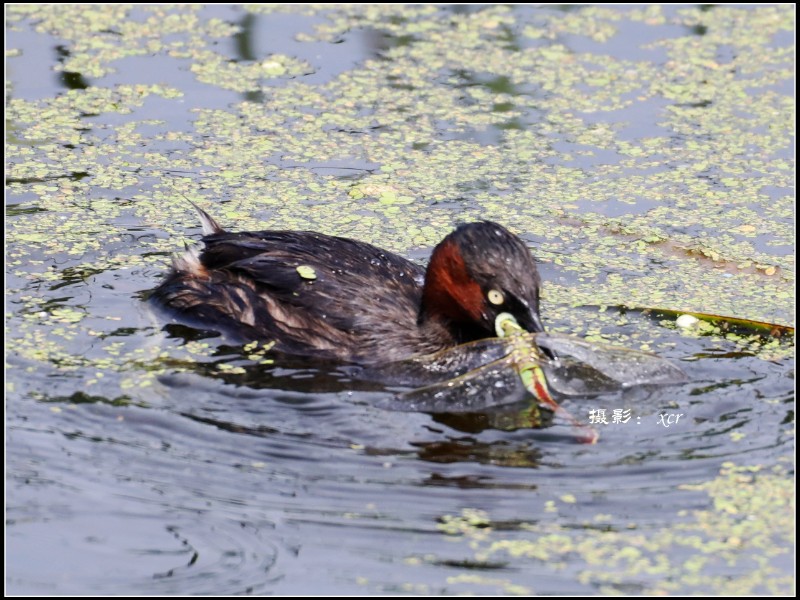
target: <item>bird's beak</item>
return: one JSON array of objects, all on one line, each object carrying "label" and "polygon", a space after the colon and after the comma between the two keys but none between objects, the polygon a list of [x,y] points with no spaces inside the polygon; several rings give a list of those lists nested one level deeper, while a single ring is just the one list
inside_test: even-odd
[{"label": "bird's beak", "polygon": [[[531,307],[519,322],[524,329],[532,333],[544,333],[545,329],[538,311]],[[541,347],[542,352],[552,361],[558,361],[559,357],[553,350],[549,348]]]},{"label": "bird's beak", "polygon": [[540,316],[537,309],[529,308],[521,317],[518,321],[521,327],[527,331],[533,333],[543,333],[545,330]]}]

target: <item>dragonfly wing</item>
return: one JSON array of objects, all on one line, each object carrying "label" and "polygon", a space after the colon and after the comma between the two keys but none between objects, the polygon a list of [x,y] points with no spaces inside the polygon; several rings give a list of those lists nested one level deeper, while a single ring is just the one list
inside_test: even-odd
[{"label": "dragonfly wing", "polygon": [[502,359],[472,370],[459,377],[399,394],[387,400],[385,407],[394,410],[412,412],[447,413],[466,413],[477,412],[498,406],[516,403],[530,397],[518,374],[510,363],[510,359]]},{"label": "dragonfly wing", "polygon": [[609,345],[590,342],[574,337],[555,334],[537,334],[535,340],[537,345],[550,349],[559,356],[559,361],[542,363],[548,382],[558,392],[570,395],[589,395],[607,393],[630,387],[641,385],[653,385],[676,384],[687,381],[687,376],[681,369],[667,360],[652,354]]},{"label": "dragonfly wing", "polygon": [[456,378],[506,357],[511,351],[507,340],[496,338],[489,338],[468,343],[433,354],[390,363],[364,369],[358,376],[362,379],[380,381],[386,384],[404,386],[428,386]]}]

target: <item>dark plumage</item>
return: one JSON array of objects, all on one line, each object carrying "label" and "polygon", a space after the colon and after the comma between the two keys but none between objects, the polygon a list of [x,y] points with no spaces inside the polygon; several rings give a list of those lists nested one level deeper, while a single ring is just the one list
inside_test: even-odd
[{"label": "dark plumage", "polygon": [[379,363],[430,353],[472,340],[495,336],[494,319],[501,312],[511,312],[528,331],[543,331],[539,315],[539,279],[534,260],[522,241],[498,224],[486,221],[459,226],[435,248],[427,271],[404,258],[359,241],[310,232],[270,231],[227,233],[201,210],[204,230],[202,251],[191,250],[175,261],[173,270],[152,295],[151,300],[173,311],[177,317],[243,340],[276,341],[275,350],[285,353],[361,363]]}]

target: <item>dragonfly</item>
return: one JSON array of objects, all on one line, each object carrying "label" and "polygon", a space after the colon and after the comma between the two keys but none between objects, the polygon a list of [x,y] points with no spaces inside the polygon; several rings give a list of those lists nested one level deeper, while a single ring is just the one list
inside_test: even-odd
[{"label": "dragonfly", "polygon": [[495,320],[497,337],[472,342],[428,356],[414,358],[385,365],[380,370],[383,382],[416,386],[411,390],[398,394],[392,399],[390,408],[394,410],[437,413],[465,413],[476,412],[533,398],[538,404],[580,428],[582,441],[593,443],[598,439],[594,431],[580,424],[557,403],[552,392],[561,397],[590,397],[619,391],[637,386],[652,386],[684,383],[688,379],[683,370],[664,358],[644,352],[587,341],[573,336],[553,333],[531,333],[524,331],[511,314],[501,313]]}]

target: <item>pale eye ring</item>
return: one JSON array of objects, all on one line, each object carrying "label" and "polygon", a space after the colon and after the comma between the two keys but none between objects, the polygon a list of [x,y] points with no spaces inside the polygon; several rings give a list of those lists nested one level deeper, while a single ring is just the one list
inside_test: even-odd
[{"label": "pale eye ring", "polygon": [[502,292],[496,289],[492,289],[488,291],[487,297],[490,303],[498,306],[504,303],[505,298]]}]

